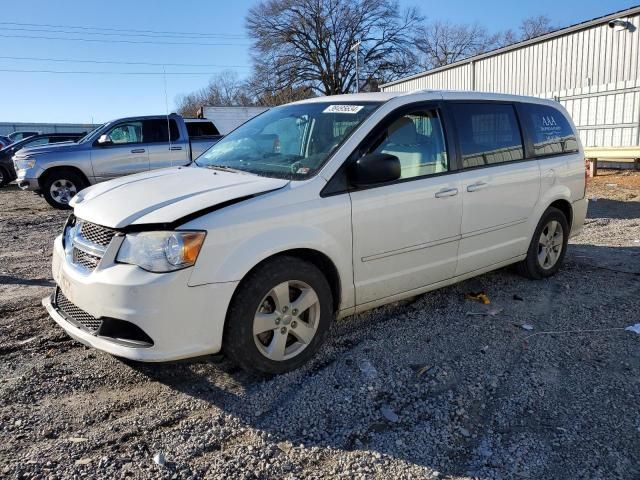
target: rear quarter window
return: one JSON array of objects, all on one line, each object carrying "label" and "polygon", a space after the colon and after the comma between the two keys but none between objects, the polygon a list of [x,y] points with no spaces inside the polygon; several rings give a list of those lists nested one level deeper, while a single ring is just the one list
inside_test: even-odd
[{"label": "rear quarter window", "polygon": [[565,116],[557,109],[547,105],[527,104],[522,104],[522,110],[526,118],[533,146],[533,152],[535,156],[540,156],[578,152],[578,141],[575,133]]},{"label": "rear quarter window", "polygon": [[221,134],[219,132],[212,122],[186,122],[187,131],[190,138],[196,137],[211,136],[217,136]]}]

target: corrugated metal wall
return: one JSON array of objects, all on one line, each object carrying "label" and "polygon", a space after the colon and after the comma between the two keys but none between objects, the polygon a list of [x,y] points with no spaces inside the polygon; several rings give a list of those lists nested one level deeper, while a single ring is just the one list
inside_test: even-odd
[{"label": "corrugated metal wall", "polygon": [[78,133],[91,131],[99,125],[83,124],[64,124],[42,123],[24,123],[0,122],[0,135],[7,135],[16,131],[36,131],[44,133]]},{"label": "corrugated metal wall", "polygon": [[557,99],[567,108],[580,132],[584,146],[600,147],[640,145],[640,13],[623,17],[634,25],[635,31],[610,29],[607,21],[579,30],[518,48],[483,57],[471,62],[457,65],[383,87],[383,91],[408,91],[420,89],[439,89],[472,90],[527,95]]}]

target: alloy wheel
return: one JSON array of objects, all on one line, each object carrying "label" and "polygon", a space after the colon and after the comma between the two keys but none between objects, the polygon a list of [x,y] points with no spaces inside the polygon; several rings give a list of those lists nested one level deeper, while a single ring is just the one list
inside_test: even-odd
[{"label": "alloy wheel", "polygon": [[71,199],[75,196],[77,192],[77,188],[74,183],[68,180],[64,179],[60,179],[53,182],[50,187],[50,193],[52,198],[57,202],[64,205],[68,204]]},{"label": "alloy wheel", "polygon": [[309,345],[316,335],[320,320],[320,302],[317,294],[314,289],[304,282],[291,280],[281,283],[270,290],[260,303],[254,317],[253,326],[253,334],[255,343],[261,354],[273,361],[281,361],[288,360],[298,355]]},{"label": "alloy wheel", "polygon": [[541,268],[548,270],[554,267],[560,257],[562,251],[564,240],[564,234],[562,225],[557,220],[551,220],[542,230],[539,238],[538,247],[538,262]]}]

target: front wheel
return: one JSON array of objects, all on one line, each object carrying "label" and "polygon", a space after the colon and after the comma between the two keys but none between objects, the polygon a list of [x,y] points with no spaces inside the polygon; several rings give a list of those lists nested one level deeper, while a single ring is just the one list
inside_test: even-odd
[{"label": "front wheel", "polygon": [[526,259],[518,264],[518,271],[523,275],[533,279],[540,279],[552,276],[559,270],[566,252],[570,228],[567,220],[563,212],[551,206],[544,213],[536,229],[529,247]]},{"label": "front wheel", "polygon": [[77,193],[85,187],[85,183],[81,176],[72,170],[63,169],[55,171],[48,175],[42,186],[42,193],[46,201],[53,207],[57,209],[69,209],[69,202]]},{"label": "front wheel", "polygon": [[317,351],[325,339],[333,317],[333,300],[331,290],[323,273],[312,264],[294,257],[284,256],[269,261],[252,272],[241,282],[229,308],[225,328],[223,349],[232,360],[247,371],[272,374],[283,373],[297,368],[309,360]]}]

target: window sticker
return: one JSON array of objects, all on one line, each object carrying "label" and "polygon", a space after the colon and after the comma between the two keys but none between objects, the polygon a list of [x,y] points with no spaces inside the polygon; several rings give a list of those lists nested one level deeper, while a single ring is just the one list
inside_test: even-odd
[{"label": "window sticker", "polygon": [[364,106],[356,105],[331,105],[323,110],[323,113],[336,113],[353,114],[357,113],[364,108]]},{"label": "window sticker", "polygon": [[548,139],[557,138],[561,136],[562,131],[562,127],[558,123],[555,118],[551,115],[546,115],[541,117],[540,133]]}]

